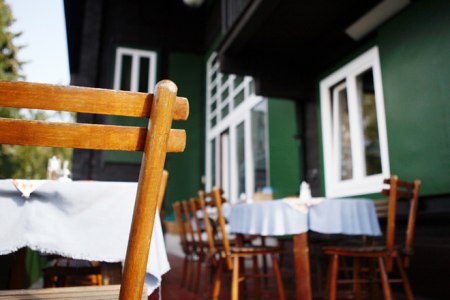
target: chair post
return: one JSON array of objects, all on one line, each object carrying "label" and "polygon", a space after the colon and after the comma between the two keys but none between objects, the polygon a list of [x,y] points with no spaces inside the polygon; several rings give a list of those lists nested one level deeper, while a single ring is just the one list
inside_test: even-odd
[{"label": "chair post", "polygon": [[418,205],[419,193],[421,182],[420,180],[415,180],[414,183],[413,196],[411,200],[410,207],[409,216],[408,220],[405,245],[405,250],[406,252],[404,258],[404,267],[408,267],[409,265],[411,253],[413,242],[417,213]]},{"label": "chair post", "polygon": [[149,125],[147,133],[142,161],[138,188],[129,238],[126,258],[125,260],[119,299],[126,300],[139,299],[142,295],[147,262],[155,217],[157,209],[157,201],[163,169],[167,151],[168,138],[171,127],[174,111],[174,106],[176,99],[177,87],[173,82],[165,80],[158,83],[155,89],[155,95],[153,99]]},{"label": "chair post", "polygon": [[[398,187],[397,185],[398,177],[394,174],[390,179],[390,188],[388,208],[387,229],[386,244],[387,252],[391,254],[394,249],[395,245],[395,237],[396,217],[397,195],[397,191]],[[386,259],[386,266],[387,272],[391,272],[393,268],[393,257],[389,255]]]}]

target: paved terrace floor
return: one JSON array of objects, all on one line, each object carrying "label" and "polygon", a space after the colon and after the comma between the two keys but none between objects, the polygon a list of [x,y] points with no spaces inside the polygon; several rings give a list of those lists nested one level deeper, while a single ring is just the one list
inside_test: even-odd
[{"label": "paved terrace floor", "polygon": [[[408,272],[416,299],[422,300],[429,299],[450,299],[450,228],[446,225],[434,226],[419,226],[417,232],[415,246],[415,253]],[[166,241],[171,267],[171,271],[164,275],[161,289],[152,295],[149,299],[179,300],[202,299],[200,296],[180,286],[183,257],[177,236],[170,234],[166,234]],[[327,258],[314,259],[319,247],[311,247],[312,256],[311,269],[314,274],[312,279],[314,299],[326,299],[324,282],[326,275]],[[285,240],[287,252],[282,260],[282,274],[286,292],[286,299],[294,299],[295,287],[294,276],[292,268],[293,262],[292,253],[288,251],[292,248],[291,241]],[[229,299],[229,276],[225,276],[222,293],[220,299]],[[277,299],[276,288],[274,284],[269,284],[268,288],[269,292],[263,299]],[[405,299],[400,286],[393,285],[395,299]],[[320,276],[323,280],[317,281],[317,269],[322,269]],[[241,299],[252,299],[252,296],[245,296]],[[251,293],[251,281],[248,286]],[[318,267],[321,261],[322,267]]]}]

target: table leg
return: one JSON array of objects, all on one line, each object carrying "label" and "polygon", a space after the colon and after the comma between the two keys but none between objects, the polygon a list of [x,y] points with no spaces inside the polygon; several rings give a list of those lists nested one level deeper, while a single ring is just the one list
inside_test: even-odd
[{"label": "table leg", "polygon": [[295,267],[296,289],[296,299],[299,300],[305,300],[303,299],[311,300],[312,298],[310,266],[309,253],[308,236],[306,231],[305,233],[299,234],[293,236],[293,250]]}]

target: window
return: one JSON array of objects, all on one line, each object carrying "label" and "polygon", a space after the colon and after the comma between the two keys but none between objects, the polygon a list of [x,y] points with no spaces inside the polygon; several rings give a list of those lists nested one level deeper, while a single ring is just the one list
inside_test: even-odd
[{"label": "window", "polygon": [[227,198],[234,202],[243,197],[252,197],[255,192],[260,192],[265,187],[269,185],[268,157],[267,112],[267,100],[262,97],[255,95],[252,77],[223,74],[219,72],[219,63],[214,52],[207,62],[207,107],[206,118],[207,122],[206,135],[206,188],[210,189],[215,185],[223,188]]},{"label": "window", "polygon": [[153,92],[156,82],[156,52],[143,50],[134,49],[119,47],[116,53],[116,65],[114,80],[114,89],[143,92]]},{"label": "window", "polygon": [[[153,51],[135,49],[119,47],[116,51],[113,89],[146,93],[153,92],[156,82],[156,64],[157,54]],[[141,161],[142,153],[136,152],[110,151],[106,151],[104,155],[104,159],[109,162],[130,163],[138,163]],[[138,126],[147,127],[148,120],[143,118],[141,119],[113,116],[107,116],[106,122],[114,124]]]},{"label": "window", "polygon": [[390,175],[385,120],[384,104],[378,48],[375,47],[327,77],[320,82],[320,89],[324,160],[326,195],[330,197],[337,197],[371,193],[381,190],[382,180]]}]

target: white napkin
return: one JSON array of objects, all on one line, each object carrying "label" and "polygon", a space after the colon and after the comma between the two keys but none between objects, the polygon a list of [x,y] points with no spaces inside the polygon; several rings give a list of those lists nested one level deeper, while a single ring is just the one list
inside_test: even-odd
[{"label": "white napkin", "polygon": [[303,200],[300,198],[292,197],[288,197],[290,198],[284,198],[282,201],[290,206],[295,209],[305,214],[309,213],[308,212],[309,207],[316,205],[322,202],[324,198],[312,198]]},{"label": "white napkin", "polygon": [[48,180],[35,180],[17,179],[13,179],[12,181],[14,185],[22,194],[22,196],[28,199],[31,196],[29,195]]}]

